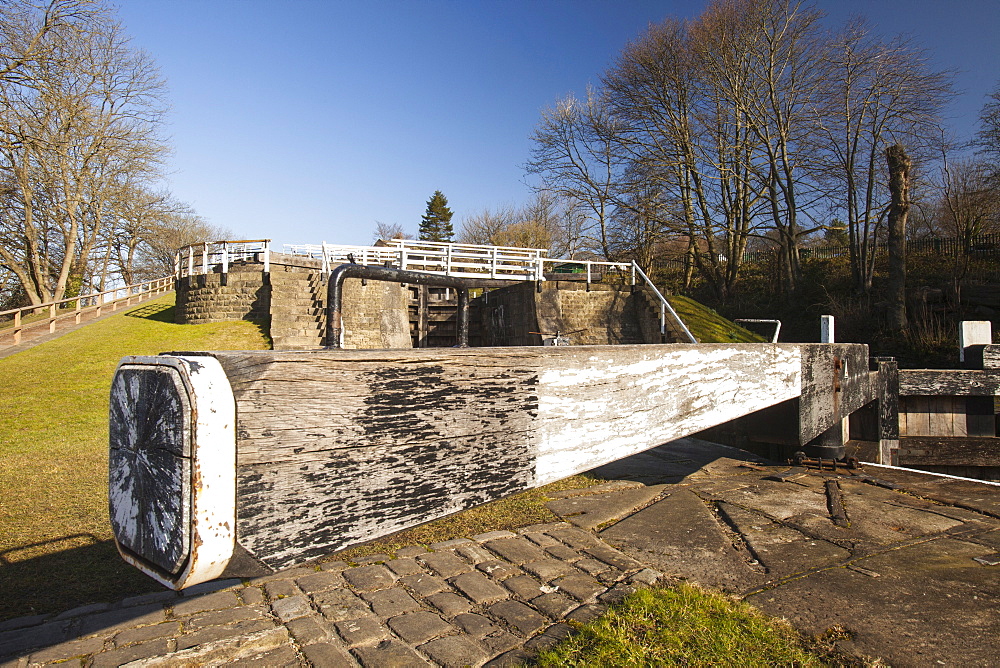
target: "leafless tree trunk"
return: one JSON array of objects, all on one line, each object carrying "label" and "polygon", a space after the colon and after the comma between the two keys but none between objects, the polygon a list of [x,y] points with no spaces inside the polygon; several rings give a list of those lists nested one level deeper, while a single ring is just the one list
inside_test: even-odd
[{"label": "leafless tree trunk", "polygon": [[911,161],[902,145],[896,144],[886,150],[891,200],[888,213],[888,298],[889,304],[888,313],[889,325],[894,331],[901,332],[906,330],[907,324],[905,291],[906,271],[906,227],[910,204],[910,179]]}]

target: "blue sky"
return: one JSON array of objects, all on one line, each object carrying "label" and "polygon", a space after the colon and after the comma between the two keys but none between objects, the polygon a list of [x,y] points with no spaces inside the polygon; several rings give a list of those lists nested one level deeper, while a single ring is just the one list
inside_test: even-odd
[{"label": "blue sky", "polygon": [[[706,3],[693,1],[499,0],[478,2],[429,0],[355,2],[308,0],[120,0],[119,15],[136,46],[152,54],[168,83],[172,109],[168,131],[174,148],[168,187],[212,223],[229,229],[239,238],[271,238],[277,243],[370,244],[376,221],[399,224],[414,235],[427,199],[436,189],[445,193],[458,221],[487,207],[524,202],[530,195],[522,168],[530,153],[530,135],[544,107],[595,82],[622,48],[665,16],[695,17]],[[1000,81],[1000,1],[988,0],[820,0],[831,27],[860,12],[885,34],[908,33],[932,52],[936,66],[963,70],[955,82],[962,94],[949,111],[954,132],[964,137],[972,133],[984,98]]]}]

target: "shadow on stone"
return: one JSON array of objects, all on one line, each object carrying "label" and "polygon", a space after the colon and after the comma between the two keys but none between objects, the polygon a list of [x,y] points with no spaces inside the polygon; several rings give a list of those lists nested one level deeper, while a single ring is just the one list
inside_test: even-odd
[{"label": "shadow on stone", "polygon": [[[118,554],[113,541],[98,541],[95,537],[82,534],[40,544],[16,547],[0,553],[0,598],[5,604],[0,611],[0,622],[17,617],[45,614],[58,614],[81,605],[114,601],[125,597],[165,590],[165,588],[127,564]],[[56,547],[60,541],[91,539],[93,544],[45,553],[39,556],[21,559],[19,553]]]}]

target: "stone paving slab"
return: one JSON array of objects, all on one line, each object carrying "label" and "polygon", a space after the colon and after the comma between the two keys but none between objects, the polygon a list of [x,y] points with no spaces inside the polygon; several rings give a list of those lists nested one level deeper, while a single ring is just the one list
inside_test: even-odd
[{"label": "stone paving slab", "polygon": [[[771,615],[786,619],[806,634],[840,638],[836,646],[859,659],[878,658],[897,666],[1000,665],[1000,496],[1000,486],[870,465],[859,471],[822,472],[785,466],[761,465],[755,458],[721,446],[685,439],[656,449],[675,472],[678,458],[686,457],[697,470],[667,489],[665,497],[599,533],[604,540],[669,577],[681,577],[740,596]],[[613,463],[601,469],[606,476],[616,476]],[[628,474],[637,464],[625,461],[622,467]],[[656,469],[645,470],[646,479],[655,479]],[[656,458],[645,452],[646,466]]]},{"label": "stone paving slab", "polygon": [[[259,665],[374,666],[465,666],[504,665],[560,639],[570,629],[563,620],[593,618],[597,599],[617,586],[647,586],[656,580],[644,566],[569,523],[560,522],[523,528],[519,533],[503,531],[434,544],[434,550],[405,548],[394,555],[381,555],[385,563],[328,562],[312,567],[298,567],[250,581],[233,580],[209,583],[180,594],[169,591],[107,604],[85,605],[55,616],[37,616],[6,621],[0,628],[0,666],[82,665],[89,666],[159,666],[243,663]],[[603,581],[572,564],[589,561],[604,564]],[[594,552],[587,561],[581,549]]]},{"label": "stone paving slab", "polygon": [[[179,593],[163,592],[74,608],[59,614],[18,618],[0,623],[0,666],[152,666],[245,664],[276,666],[517,666],[565,636],[575,623],[590,622],[630,592],[668,578],[684,578],[743,597],[769,614],[785,618],[805,633],[836,635],[839,649],[860,659],[878,657],[894,665],[1000,665],[1000,495],[999,487],[875,467],[853,472],[819,472],[765,464],[751,454],[694,439],[682,439],[600,470],[604,477],[623,479],[586,492],[561,495],[551,507],[577,512],[566,501],[613,503],[618,521],[597,534],[564,521],[472,536],[365,558],[355,565],[335,560],[254,579],[210,582]],[[835,506],[843,512],[839,522],[830,511]]]}]

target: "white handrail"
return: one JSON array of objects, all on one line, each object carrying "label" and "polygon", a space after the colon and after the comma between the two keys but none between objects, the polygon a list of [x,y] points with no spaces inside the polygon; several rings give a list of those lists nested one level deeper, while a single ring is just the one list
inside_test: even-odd
[{"label": "white handrail", "polygon": [[[270,240],[263,240],[225,240],[201,242],[179,248],[175,256],[175,277],[179,279],[188,276],[208,274],[211,266],[218,265],[223,274],[228,274],[232,262],[260,259],[265,274],[270,272]],[[200,265],[195,261],[196,249],[200,249]],[[186,268],[181,260],[184,254],[188,255]]]},{"label": "white handrail", "polygon": [[665,317],[667,310],[671,314],[691,343],[699,343],[673,308],[662,294],[637,264],[633,260],[632,265],[634,270],[644,280],[646,284],[653,292],[660,302],[660,333],[665,335],[666,329]]}]

